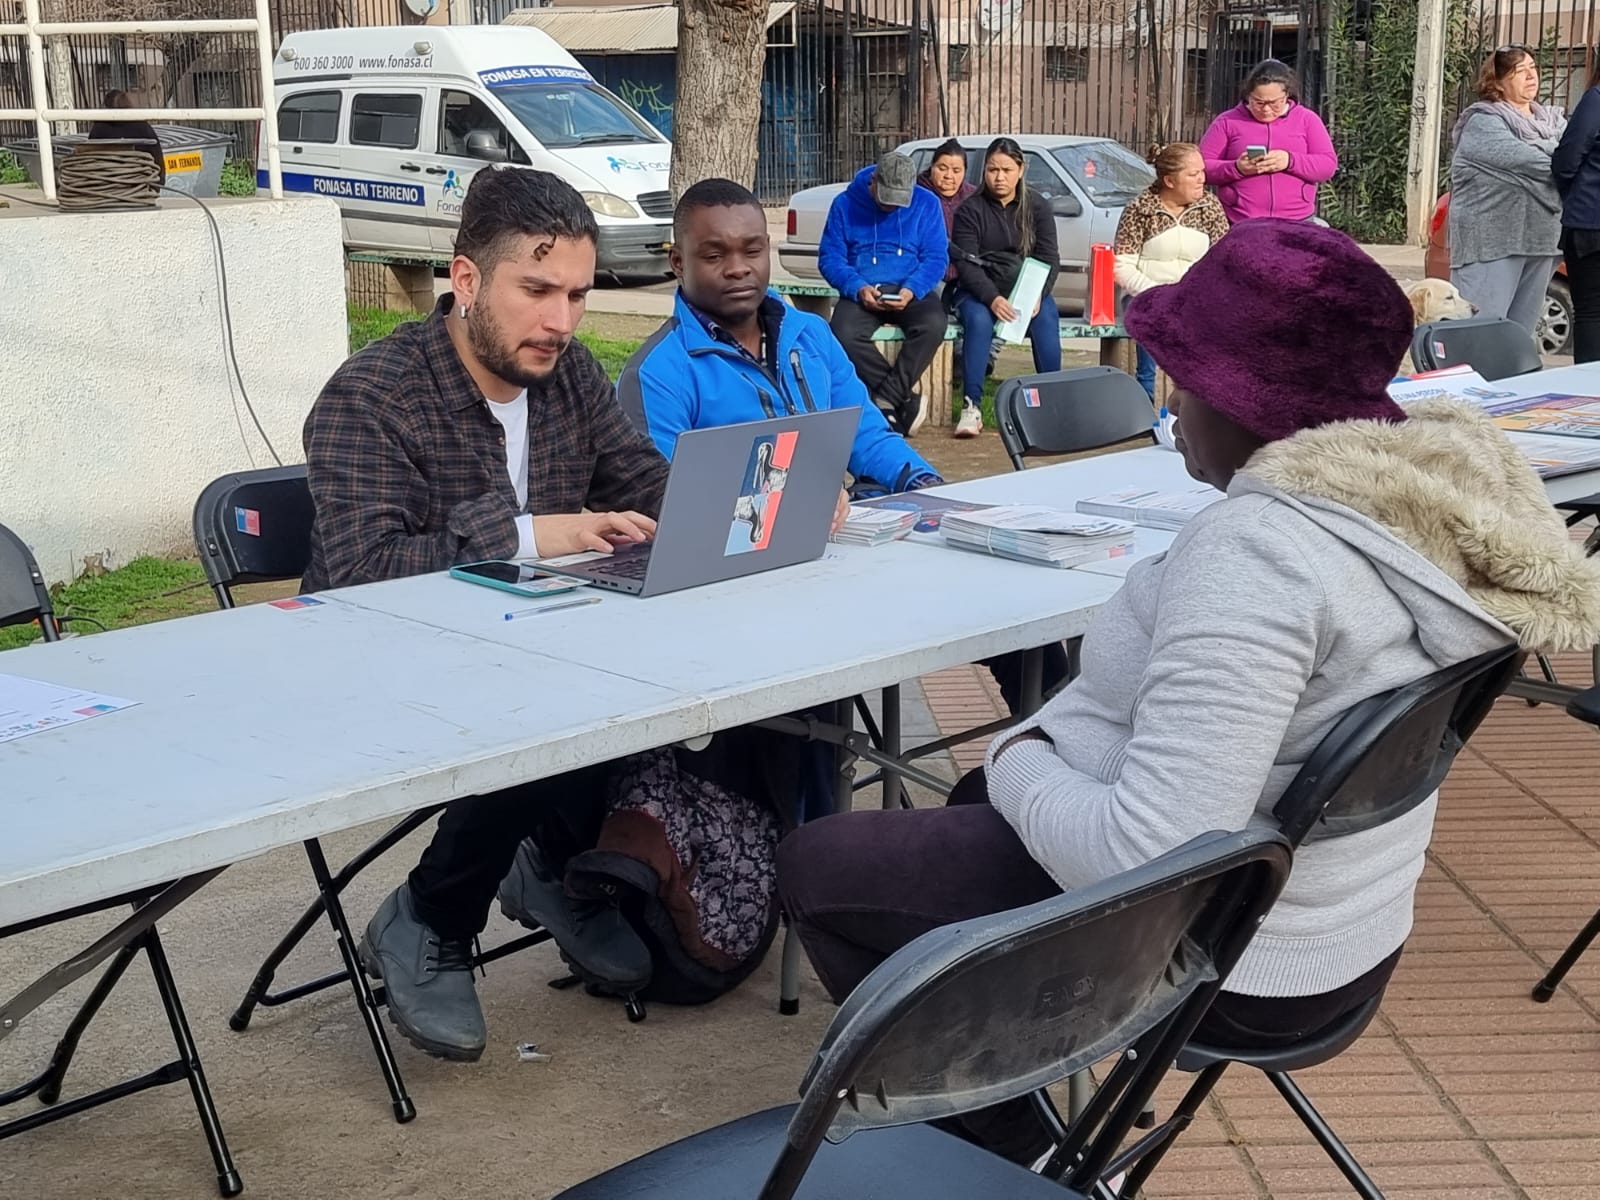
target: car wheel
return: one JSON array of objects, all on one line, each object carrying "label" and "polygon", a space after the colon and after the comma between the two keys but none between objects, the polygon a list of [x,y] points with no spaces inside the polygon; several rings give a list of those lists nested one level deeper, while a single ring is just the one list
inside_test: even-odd
[{"label": "car wheel", "polygon": [[1541,353],[1547,355],[1561,355],[1570,353],[1573,329],[1573,309],[1569,285],[1563,278],[1553,278],[1548,286],[1545,306],[1538,325],[1537,338]]}]

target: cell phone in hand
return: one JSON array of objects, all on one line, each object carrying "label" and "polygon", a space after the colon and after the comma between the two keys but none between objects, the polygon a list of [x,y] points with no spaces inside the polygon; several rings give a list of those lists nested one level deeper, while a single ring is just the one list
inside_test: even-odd
[{"label": "cell phone in hand", "polygon": [[1255,160],[1264,157],[1267,152],[1267,147],[1260,145],[1252,145],[1247,147],[1246,152],[1247,159]]},{"label": "cell phone in hand", "polygon": [[884,299],[899,299],[903,290],[902,286],[898,284],[880,284],[877,289],[880,296]]}]

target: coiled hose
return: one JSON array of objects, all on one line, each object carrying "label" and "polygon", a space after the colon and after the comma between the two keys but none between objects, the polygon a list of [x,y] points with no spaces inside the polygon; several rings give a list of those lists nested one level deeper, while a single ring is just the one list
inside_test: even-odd
[{"label": "coiled hose", "polygon": [[145,150],[122,148],[78,150],[58,163],[56,171],[58,204],[63,211],[92,211],[155,207],[159,191],[159,177],[153,158]]}]

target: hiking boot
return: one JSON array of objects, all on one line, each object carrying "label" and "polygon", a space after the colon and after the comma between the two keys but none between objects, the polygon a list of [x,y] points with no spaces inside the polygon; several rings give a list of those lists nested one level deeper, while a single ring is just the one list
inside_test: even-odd
[{"label": "hiking boot", "polygon": [[417,917],[408,883],[391,893],[371,919],[356,952],[367,973],[384,981],[389,1018],[408,1041],[431,1056],[457,1061],[477,1061],[486,1046],[486,1026],[472,976],[472,941],[443,939]]},{"label": "hiking boot", "polygon": [[959,439],[965,439],[975,437],[981,433],[983,426],[980,408],[969,400],[964,403],[955,428],[953,436]]},{"label": "hiking boot", "polygon": [[926,422],[928,414],[928,404],[927,397],[914,391],[897,409],[898,422],[907,438],[914,436]]},{"label": "hiking boot", "polygon": [[531,929],[548,929],[562,956],[579,978],[625,994],[643,988],[652,976],[652,960],[648,949],[614,902],[607,899],[575,899],[568,894],[563,882],[548,866],[533,839],[522,840],[511,869],[499,888],[500,909],[505,916]]}]

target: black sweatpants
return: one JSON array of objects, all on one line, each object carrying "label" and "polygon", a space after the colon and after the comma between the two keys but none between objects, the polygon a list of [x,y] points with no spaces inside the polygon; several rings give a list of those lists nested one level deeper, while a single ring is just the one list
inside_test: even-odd
[{"label": "black sweatpants", "polygon": [[[834,308],[831,328],[873,400],[894,415],[906,404],[918,380],[931,364],[943,340],[949,319],[937,291],[911,302],[902,310],[869,311],[852,298],[841,297]],[[871,336],[881,324],[895,324],[904,331],[905,339],[896,361],[891,365],[876,348]]]}]

